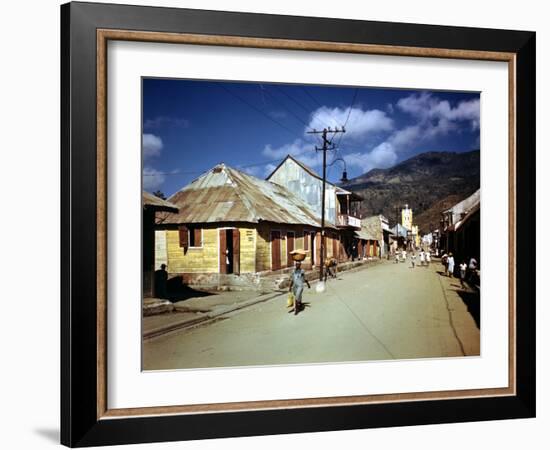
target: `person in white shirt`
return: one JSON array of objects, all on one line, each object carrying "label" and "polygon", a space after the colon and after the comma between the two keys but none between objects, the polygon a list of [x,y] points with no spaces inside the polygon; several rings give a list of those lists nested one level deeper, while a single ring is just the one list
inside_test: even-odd
[{"label": "person in white shirt", "polygon": [[471,281],[474,277],[477,267],[477,260],[473,257],[471,257],[471,258],[468,265],[467,278]]},{"label": "person in white shirt", "polygon": [[461,286],[464,287],[464,283],[466,278],[467,265],[464,260],[459,266],[460,274],[460,278]]},{"label": "person in white shirt", "polygon": [[411,261],[411,268],[415,268],[416,256],[414,252],[413,251],[410,257]]},{"label": "person in white shirt", "polygon": [[454,272],[454,267],[455,263],[452,251],[451,253],[449,253],[447,260],[447,270],[450,278],[451,277],[452,279]]},{"label": "person in white shirt", "polygon": [[425,255],[424,251],[420,251],[420,265],[423,266],[424,266],[425,260]]},{"label": "person in white shirt", "polygon": [[426,264],[428,267],[431,261],[431,256],[429,251],[427,251],[425,256],[426,262]]}]

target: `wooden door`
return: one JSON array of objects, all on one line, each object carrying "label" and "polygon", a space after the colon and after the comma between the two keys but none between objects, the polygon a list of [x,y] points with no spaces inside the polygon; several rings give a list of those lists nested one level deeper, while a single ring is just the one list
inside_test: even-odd
[{"label": "wooden door", "polygon": [[294,232],[288,230],[287,235],[287,264],[288,268],[293,266],[293,261],[291,253],[294,249],[295,236]]},{"label": "wooden door", "polygon": [[219,274],[227,274],[227,264],[226,257],[227,247],[226,230],[222,228],[219,232]]},{"label": "wooden door", "polygon": [[315,265],[318,266],[320,265],[321,253],[321,233],[317,232],[315,236]]},{"label": "wooden door", "polygon": [[332,253],[333,251],[332,257],[336,260],[338,261],[338,253],[339,243],[337,235],[334,235],[332,239]]},{"label": "wooden door", "polygon": [[240,231],[237,229],[232,229],[232,240],[233,246],[232,244],[233,253],[232,257],[233,263],[233,273],[238,275],[240,272]]},{"label": "wooden door", "polygon": [[271,231],[271,266],[272,270],[279,270],[281,267],[281,237],[279,231]]}]

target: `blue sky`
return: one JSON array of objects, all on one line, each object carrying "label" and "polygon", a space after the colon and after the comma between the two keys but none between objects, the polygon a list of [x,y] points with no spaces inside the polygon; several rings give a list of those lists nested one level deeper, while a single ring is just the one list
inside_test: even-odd
[{"label": "blue sky", "polygon": [[[346,125],[346,133],[334,137],[338,149],[328,153],[328,162],[338,157],[345,160],[349,179],[375,168],[387,168],[424,151],[468,151],[479,148],[479,93],[472,93],[392,89],[297,85],[265,83],[160,79],[147,79],[143,80],[143,188],[149,191],[160,190],[169,196],[217,164],[222,162],[264,179],[287,154],[291,154],[320,173],[322,160],[321,152],[315,152],[315,146],[322,146],[318,135],[307,134],[307,130]],[[342,161],[337,161],[328,169],[328,179],[334,182],[341,178],[343,167]]]}]

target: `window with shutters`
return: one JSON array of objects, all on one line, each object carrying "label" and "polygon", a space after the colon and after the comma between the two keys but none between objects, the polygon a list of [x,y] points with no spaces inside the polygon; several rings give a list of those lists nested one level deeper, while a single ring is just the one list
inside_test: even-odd
[{"label": "window with shutters", "polygon": [[191,248],[201,248],[203,245],[203,235],[202,230],[201,228],[193,227],[189,227],[188,231],[189,235],[187,236],[189,236],[188,240],[190,249]]}]

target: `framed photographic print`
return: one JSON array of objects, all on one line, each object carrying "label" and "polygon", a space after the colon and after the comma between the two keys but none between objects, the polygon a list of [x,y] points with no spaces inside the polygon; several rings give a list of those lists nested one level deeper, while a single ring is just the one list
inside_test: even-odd
[{"label": "framed photographic print", "polygon": [[62,443],[71,447],[532,417],[535,413],[535,188],[535,33],[529,32],[69,2],[61,7],[62,99],[62,380]]}]

